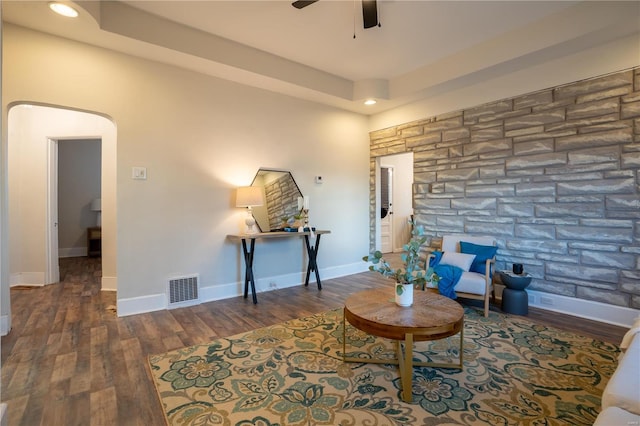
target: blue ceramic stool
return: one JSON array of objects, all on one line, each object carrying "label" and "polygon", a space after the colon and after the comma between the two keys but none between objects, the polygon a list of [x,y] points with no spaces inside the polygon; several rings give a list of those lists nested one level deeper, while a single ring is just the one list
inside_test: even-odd
[{"label": "blue ceramic stool", "polygon": [[502,311],[508,313],[520,315],[528,315],[528,295],[525,289],[530,284],[532,277],[527,273],[520,275],[514,274],[509,271],[500,271],[501,280],[505,287],[502,293]]}]

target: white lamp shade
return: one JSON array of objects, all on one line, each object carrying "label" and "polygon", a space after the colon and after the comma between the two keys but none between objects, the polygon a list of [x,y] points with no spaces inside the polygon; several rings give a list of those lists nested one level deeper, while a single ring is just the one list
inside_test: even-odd
[{"label": "white lamp shade", "polygon": [[99,199],[94,199],[91,204],[91,210],[94,211],[101,211],[101,198],[97,198]]},{"label": "white lamp shade", "polygon": [[236,207],[243,207],[262,206],[264,203],[263,199],[262,188],[249,186],[247,187],[240,187],[237,189],[236,200]]}]

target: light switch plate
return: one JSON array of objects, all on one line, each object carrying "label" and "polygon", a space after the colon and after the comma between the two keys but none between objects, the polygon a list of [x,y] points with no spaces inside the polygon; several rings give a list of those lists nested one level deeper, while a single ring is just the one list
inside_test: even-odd
[{"label": "light switch plate", "polygon": [[132,170],[132,179],[142,180],[146,180],[147,178],[147,169],[144,167],[133,167]]}]

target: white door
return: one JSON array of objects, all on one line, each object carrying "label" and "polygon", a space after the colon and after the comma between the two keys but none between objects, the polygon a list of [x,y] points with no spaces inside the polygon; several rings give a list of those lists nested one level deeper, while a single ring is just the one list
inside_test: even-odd
[{"label": "white door", "polygon": [[393,190],[393,168],[389,167],[381,167],[380,176],[380,204],[378,213],[380,218],[381,244],[381,253],[389,253],[393,251]]},{"label": "white door", "polygon": [[59,282],[60,278],[59,274],[58,249],[58,140],[48,139],[48,145],[47,154],[48,160],[47,181],[47,220],[46,231],[47,235],[46,248],[47,270],[46,268],[45,284],[50,284]]}]

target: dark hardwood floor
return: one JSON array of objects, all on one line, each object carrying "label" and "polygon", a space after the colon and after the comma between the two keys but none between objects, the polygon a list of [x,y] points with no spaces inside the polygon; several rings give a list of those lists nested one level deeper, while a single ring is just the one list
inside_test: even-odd
[{"label": "dark hardwood floor", "polygon": [[[12,331],[2,339],[2,400],[8,404],[9,425],[163,425],[164,421],[147,366],[146,356],[199,343],[339,307],[348,295],[361,289],[390,286],[390,282],[376,273],[369,272],[323,281],[323,290],[319,292],[314,284],[258,294],[259,303],[255,305],[241,297],[206,303],[191,307],[118,318],[115,311],[116,301],[115,292],[100,292],[100,260],[92,258],[68,258],[60,260],[61,282],[40,288],[15,288],[11,289]],[[535,321],[618,344],[626,329],[531,308],[529,318]]]}]

